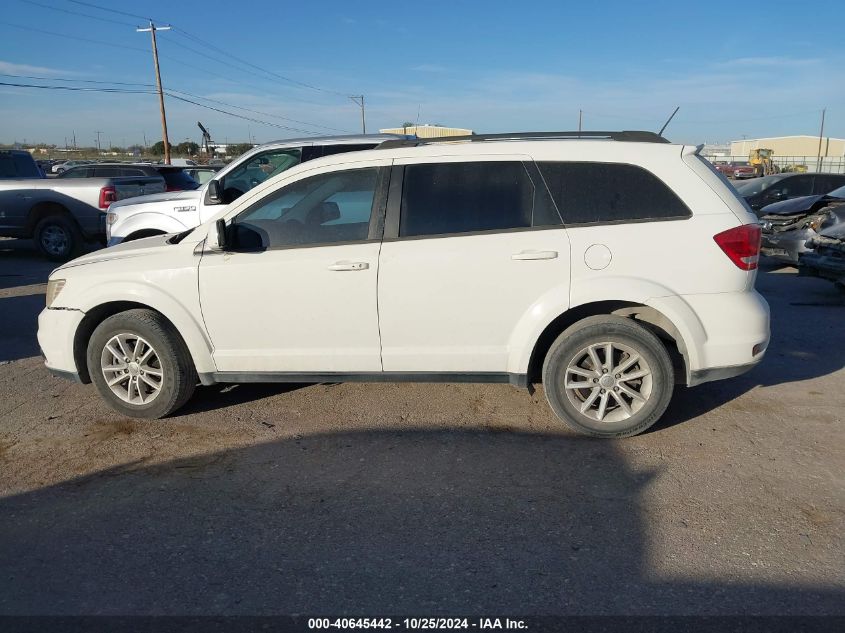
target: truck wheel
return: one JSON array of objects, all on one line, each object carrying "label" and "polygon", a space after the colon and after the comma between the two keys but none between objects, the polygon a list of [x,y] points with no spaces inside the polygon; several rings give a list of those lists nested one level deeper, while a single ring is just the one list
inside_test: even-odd
[{"label": "truck wheel", "polygon": [[672,362],[664,345],[654,334],[629,318],[608,315],[587,318],[566,329],[554,342],[545,358],[542,376],[547,400],[557,416],[570,427],[583,434],[608,438],[628,437],[642,432],[654,424],[666,410],[673,392],[674,376]]},{"label": "truck wheel", "polygon": [[79,229],[73,221],[61,215],[50,215],[39,221],[34,230],[33,236],[37,248],[43,255],[52,261],[65,261],[77,255],[82,247],[83,241],[82,235]]},{"label": "truck wheel", "polygon": [[144,309],[134,309],[114,315],[104,320],[94,331],[88,344],[87,361],[89,374],[101,395],[112,408],[126,416],[152,419],[156,419],[169,415],[184,405],[192,395],[197,381],[197,374],[187,347],[175,328],[156,312]]}]

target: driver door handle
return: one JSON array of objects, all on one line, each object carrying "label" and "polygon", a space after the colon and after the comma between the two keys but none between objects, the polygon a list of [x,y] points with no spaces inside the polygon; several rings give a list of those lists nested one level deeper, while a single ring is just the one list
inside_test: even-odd
[{"label": "driver door handle", "polygon": [[360,262],[338,261],[328,267],[329,271],[359,271],[368,269],[370,265],[366,262]]},{"label": "driver door handle", "polygon": [[558,257],[558,251],[547,251],[525,250],[511,255],[511,260],[534,260],[553,259]]}]

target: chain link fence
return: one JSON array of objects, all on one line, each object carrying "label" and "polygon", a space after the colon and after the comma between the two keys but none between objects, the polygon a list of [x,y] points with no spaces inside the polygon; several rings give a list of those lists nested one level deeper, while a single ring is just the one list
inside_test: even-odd
[{"label": "chain link fence", "polygon": [[[820,159],[815,156],[773,156],[772,160],[782,172],[802,172],[806,171],[813,172],[841,174],[845,173],[845,157],[824,157]],[[724,163],[748,163],[748,156],[707,156],[708,160],[715,164]]]}]

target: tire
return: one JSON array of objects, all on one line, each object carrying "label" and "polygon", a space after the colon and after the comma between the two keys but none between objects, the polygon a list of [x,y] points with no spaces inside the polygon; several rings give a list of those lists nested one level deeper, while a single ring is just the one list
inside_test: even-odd
[{"label": "tire", "polygon": [[[649,330],[628,318],[608,315],[587,318],[569,327],[554,341],[544,360],[542,377],[547,400],[557,417],[576,432],[596,437],[611,438],[629,437],[643,432],[660,419],[671,400],[674,384],[674,372],[671,360],[663,343]],[[611,344],[611,368],[621,368],[620,372],[607,371],[607,343]],[[625,363],[636,355],[640,358],[626,367]]]},{"label": "tire", "polygon": [[48,260],[60,262],[69,260],[79,254],[84,241],[80,229],[73,220],[63,215],[51,215],[44,218],[37,223],[33,232],[33,237],[37,248]]},{"label": "tire", "polygon": [[[176,411],[189,400],[196,386],[197,374],[187,347],[178,332],[159,313],[144,309],[134,309],[108,317],[94,331],[88,343],[87,360],[89,374],[101,395],[112,408],[126,416],[153,419],[164,417]],[[107,346],[126,355],[119,359]],[[110,387],[107,381],[121,378],[126,377]]]}]

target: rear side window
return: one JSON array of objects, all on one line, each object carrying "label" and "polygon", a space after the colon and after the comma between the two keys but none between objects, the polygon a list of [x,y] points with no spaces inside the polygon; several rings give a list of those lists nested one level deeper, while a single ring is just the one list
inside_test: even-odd
[{"label": "rear side window", "polygon": [[563,162],[539,162],[538,165],[565,224],[590,224],[685,218],[691,216],[691,211],[669,187],[652,173],[638,166],[616,163]]},{"label": "rear side window", "polygon": [[58,177],[63,179],[76,178],[84,178],[92,176],[94,170],[92,168],[84,167],[75,167],[64,171]]},{"label": "rear side window", "polygon": [[476,232],[559,225],[560,221],[544,189],[536,187],[522,162],[497,162],[463,162],[411,165],[405,166],[400,217],[399,236],[404,237]]},{"label": "rear side window", "polygon": [[120,168],[116,167],[95,167],[94,170],[94,177],[105,177],[107,178],[118,177],[122,174]]}]

